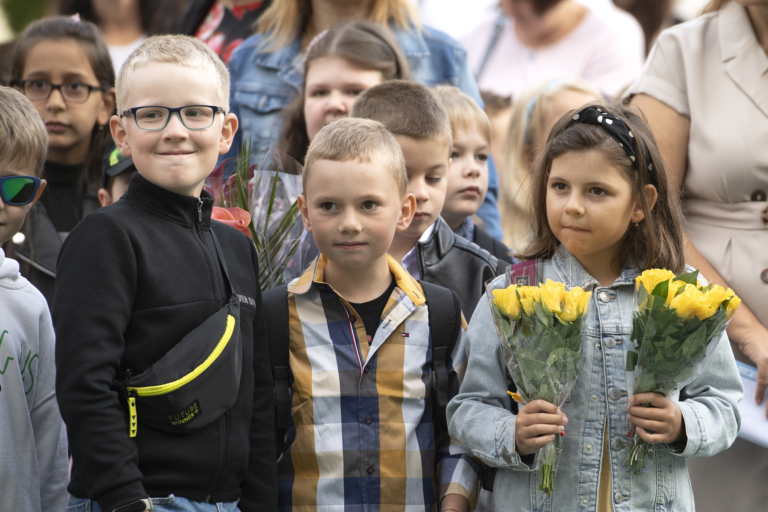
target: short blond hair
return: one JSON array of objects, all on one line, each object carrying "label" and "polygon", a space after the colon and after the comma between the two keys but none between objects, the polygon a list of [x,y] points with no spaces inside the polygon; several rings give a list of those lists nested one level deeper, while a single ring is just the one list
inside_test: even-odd
[{"label": "short blond hair", "polygon": [[380,163],[391,176],[397,185],[400,196],[405,196],[408,183],[405,161],[399,144],[392,134],[379,122],[364,119],[350,118],[345,118],[327,125],[316,136],[310,145],[305,160],[303,175],[303,185],[305,194],[308,177],[314,164],[319,160],[326,160],[340,162],[355,160],[359,160],[366,163]]},{"label": "short blond hair", "polygon": [[40,176],[46,159],[48,146],[48,135],[45,125],[29,99],[19,92],[11,88],[0,86],[0,163],[4,165],[13,164],[25,167],[34,167],[35,176]]},{"label": "short blond hair", "polygon": [[441,85],[434,88],[433,92],[436,97],[448,114],[454,136],[457,128],[465,130],[477,130],[485,139],[490,146],[492,133],[490,120],[487,115],[475,100],[470,96],[454,86]]},{"label": "short blond hair", "polygon": [[117,107],[120,114],[125,108],[130,80],[134,72],[141,67],[151,63],[169,63],[203,71],[207,74],[214,76],[218,83],[219,94],[222,107],[228,112],[229,106],[230,75],[226,66],[216,54],[204,43],[193,37],[181,35],[163,35],[150,37],[132,53],[122,67],[116,82]]}]

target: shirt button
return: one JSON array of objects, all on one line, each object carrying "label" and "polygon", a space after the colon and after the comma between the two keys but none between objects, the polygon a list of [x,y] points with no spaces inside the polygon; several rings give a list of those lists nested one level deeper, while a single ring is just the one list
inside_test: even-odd
[{"label": "shirt button", "polygon": [[608,349],[612,349],[616,346],[616,342],[614,338],[606,338],[603,343]]},{"label": "shirt button", "polygon": [[621,396],[621,392],[617,389],[611,389],[609,392],[609,398],[614,401],[618,401],[619,400]]},{"label": "shirt button", "polygon": [[599,343],[600,342],[596,343],[596,349],[601,350],[602,348],[601,344]]},{"label": "shirt button", "polygon": [[502,453],[502,457],[505,462],[510,463],[512,462],[512,458],[507,449],[506,446],[503,446]]},{"label": "shirt button", "polygon": [[352,316],[351,318],[351,322],[354,323],[355,323],[357,319],[355,318],[357,317]]},{"label": "shirt button", "polygon": [[363,371],[366,374],[370,372],[370,368],[366,366]]},{"label": "shirt button", "polygon": [[591,452],[593,448],[591,444],[587,444],[585,447],[585,448],[587,452]]},{"label": "shirt button", "polygon": [[369,467],[367,468],[367,472],[370,476],[372,473],[373,475],[374,469],[373,467]]},{"label": "shirt button", "polygon": [[764,269],[760,275],[761,279],[764,283],[768,283],[768,269]]},{"label": "shirt button", "polygon": [[615,439],[612,443],[612,447],[615,451],[619,451],[623,449],[625,445],[623,441],[620,439]]},{"label": "shirt button", "polygon": [[591,397],[592,401],[598,401],[598,395],[596,394],[592,394]]},{"label": "shirt button", "polygon": [[600,300],[605,303],[609,302],[611,299],[611,298],[610,294],[606,291],[602,291],[601,293],[600,291],[599,298]]},{"label": "shirt button", "polygon": [[751,197],[751,201],[758,202],[763,202],[767,200],[766,192],[762,190],[756,190],[752,192]]},{"label": "shirt button", "polygon": [[369,425],[371,424],[373,420],[372,417],[369,416],[365,418],[365,423]]},{"label": "shirt button", "polygon": [[588,500],[585,498],[584,497],[581,501],[581,503],[584,507],[585,506],[588,504]]}]

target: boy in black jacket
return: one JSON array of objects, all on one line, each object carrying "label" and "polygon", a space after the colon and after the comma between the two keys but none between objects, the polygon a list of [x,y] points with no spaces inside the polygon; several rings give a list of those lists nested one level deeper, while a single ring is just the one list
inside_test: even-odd
[{"label": "boy in black jacket", "polygon": [[350,116],[379,121],[393,134],[400,145],[405,159],[408,176],[408,192],[415,195],[417,203],[414,218],[407,230],[396,233],[389,252],[415,278],[450,289],[458,295],[464,315],[468,321],[485,292],[485,282],[502,272],[506,266],[486,250],[454,233],[451,228],[440,215],[446,197],[447,175],[449,169],[452,141],[452,132],[448,114],[428,88],[419,84],[401,81],[389,81],[367,90],[355,102]]},{"label": "boy in black jacket", "polygon": [[[117,80],[118,113],[109,126],[123,156],[132,157],[137,170],[123,199],[88,216],[68,236],[60,254],[53,315],[56,332],[57,394],[68,432],[73,461],[70,506],[90,501],[91,511],[139,512],[149,510],[210,510],[213,503],[221,510],[276,511],[276,474],[272,386],[255,250],[244,234],[211,219],[213,198],[201,189],[219,154],[227,152],[237,127],[237,117],[228,113],[229,75],[225,66],[205,44],[185,36],[151,37],[128,58]],[[189,401],[168,405],[172,398]],[[146,376],[158,373],[149,385]]]}]

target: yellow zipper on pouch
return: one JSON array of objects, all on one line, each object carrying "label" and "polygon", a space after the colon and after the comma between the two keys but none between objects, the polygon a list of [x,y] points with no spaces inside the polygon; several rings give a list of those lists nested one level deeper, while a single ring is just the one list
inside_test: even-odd
[{"label": "yellow zipper on pouch", "polygon": [[228,315],[226,328],[222,337],[210,355],[197,367],[190,373],[175,381],[166,384],[142,387],[126,387],[129,394],[128,402],[131,427],[129,427],[130,437],[135,437],[136,433],[136,413],[135,396],[156,396],[166,394],[176,390],[191,382],[209,368],[225,349],[232,336],[236,323],[235,319],[232,315]]}]

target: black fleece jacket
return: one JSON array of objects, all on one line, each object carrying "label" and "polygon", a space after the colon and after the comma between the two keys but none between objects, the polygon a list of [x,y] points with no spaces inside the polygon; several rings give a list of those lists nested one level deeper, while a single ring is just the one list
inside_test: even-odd
[{"label": "black fleece jacket", "polygon": [[[239,231],[211,220],[213,199],[205,191],[201,198],[178,195],[154,185],[136,173],[122,199],[87,216],[68,236],[59,255],[53,313],[56,334],[57,398],[67,429],[74,465],[69,490],[75,497],[95,499],[105,512],[141,498],[174,495],[201,502],[227,502],[241,499],[239,506],[242,511],[276,511],[277,487],[271,371],[258,277],[258,263],[252,244]],[[123,379],[126,368],[138,375],[158,360],[188,333],[225,305],[229,297],[210,231],[214,231],[223,250],[235,291],[241,296],[242,377],[236,403],[221,418],[195,432],[181,435],[162,432],[140,423],[136,438],[128,438],[127,410],[113,386],[114,379]]]}]

